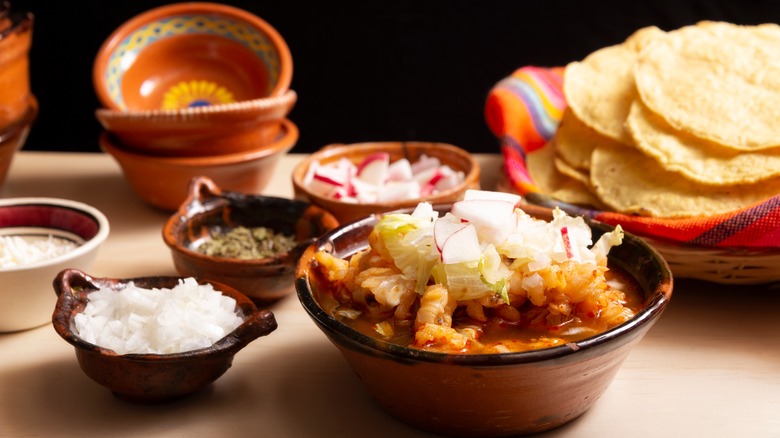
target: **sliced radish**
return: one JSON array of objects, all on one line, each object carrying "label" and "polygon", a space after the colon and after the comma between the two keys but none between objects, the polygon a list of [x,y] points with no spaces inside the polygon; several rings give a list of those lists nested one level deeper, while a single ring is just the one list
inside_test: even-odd
[{"label": "sliced radish", "polygon": [[441,252],[444,242],[455,232],[465,227],[466,223],[462,222],[456,217],[448,213],[434,222],[434,227],[433,231],[434,241],[438,250]]},{"label": "sliced radish", "polygon": [[387,178],[390,161],[389,153],[379,152],[368,155],[357,167],[357,177],[363,181],[378,186],[384,184]]},{"label": "sliced radish", "polygon": [[518,195],[510,193],[503,192],[489,191],[483,190],[467,189],[464,195],[464,200],[480,199],[497,200],[501,200],[513,203],[516,206],[520,204],[522,198]]},{"label": "sliced radish", "polygon": [[454,203],[451,211],[455,215],[475,225],[479,236],[487,243],[498,245],[504,242],[511,232],[516,228],[518,219],[514,212],[515,208],[515,204],[511,202],[503,200],[487,199],[472,199],[460,201]]},{"label": "sliced radish", "polygon": [[563,242],[565,253],[567,258],[569,259],[573,258],[574,254],[572,250],[572,247],[567,227],[561,227],[560,231]]},{"label": "sliced radish", "polygon": [[402,158],[393,162],[388,166],[387,177],[387,181],[406,181],[411,180],[413,176],[411,164],[408,159]]},{"label": "sliced radish", "polygon": [[315,193],[322,196],[338,197],[339,200],[361,203],[390,202],[401,200],[410,200],[422,198],[437,192],[454,187],[462,182],[464,178],[463,172],[458,172],[446,165],[442,165],[438,158],[422,155],[417,162],[411,163],[405,157],[391,163],[389,153],[379,152],[368,155],[357,165],[345,158],[326,164],[316,162],[309,166],[303,182]]},{"label": "sliced radish", "polygon": [[420,197],[420,185],[415,181],[394,181],[386,183],[382,188],[377,191],[376,202],[392,202],[404,200],[416,199]]},{"label": "sliced radish", "polygon": [[422,154],[415,163],[412,163],[411,166],[413,174],[416,175],[422,172],[430,169],[437,168],[442,164],[439,159],[435,157],[431,157],[425,154]]},{"label": "sliced radish", "polygon": [[478,260],[481,256],[481,250],[476,228],[471,224],[466,224],[465,226],[451,234],[442,244],[441,257],[442,262],[446,264],[468,262]]},{"label": "sliced radish", "polygon": [[458,185],[464,180],[464,176],[462,172],[454,172],[450,174],[445,176],[444,176],[434,183],[434,191],[443,191],[451,189]]}]

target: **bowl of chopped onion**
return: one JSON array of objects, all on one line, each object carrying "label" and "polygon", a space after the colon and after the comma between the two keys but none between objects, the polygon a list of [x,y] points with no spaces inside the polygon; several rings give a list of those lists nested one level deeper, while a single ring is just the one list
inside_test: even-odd
[{"label": "bowl of chopped onion", "polygon": [[363,218],[372,214],[413,207],[419,202],[443,203],[454,202],[461,199],[466,189],[479,189],[480,166],[474,157],[462,148],[445,143],[423,142],[368,142],[348,144],[334,144],[326,146],[302,160],[293,171],[292,182],[296,198],[315,204],[330,212],[342,223]]},{"label": "bowl of chopped onion", "polygon": [[156,403],[172,401],[194,393],[215,381],[231,367],[235,354],[257,338],[271,333],[278,327],[272,312],[259,309],[244,295],[227,285],[181,277],[97,278],[77,269],[67,269],[60,272],[53,283],[58,300],[52,319],[55,331],[74,347],[78,363],[87,376],[108,389],[118,398],[138,403]]},{"label": "bowl of chopped onion", "polygon": [[163,229],[163,239],[171,251],[175,267],[180,275],[213,280],[229,285],[240,291],[263,307],[293,293],[293,279],[297,261],[305,248],[319,236],[337,227],[339,222],[328,212],[317,206],[298,200],[223,190],[210,178],[202,176],[192,179],[187,197],[178,210],[168,220]]},{"label": "bowl of chopped onion", "polygon": [[109,233],[109,221],[103,213],[90,205],[68,199],[33,197],[20,198],[8,198],[0,200],[0,281],[3,285],[0,295],[0,332],[10,332],[33,328],[49,323],[56,298],[52,293],[52,281],[61,270],[70,267],[82,269],[89,269],[97,256],[99,250]]},{"label": "bowl of chopped onion", "polygon": [[554,210],[519,204],[520,197],[506,193],[468,190],[462,201],[444,205],[419,204],[413,209],[372,216],[344,225],[318,239],[302,256],[295,276],[298,299],[316,325],[340,351],[368,393],[390,414],[409,425],[434,433],[453,436],[513,436],[544,431],[569,422],[589,409],[607,389],[626,357],[663,313],[672,295],[672,277],[668,265],[657,252],[641,240],[619,229]]}]

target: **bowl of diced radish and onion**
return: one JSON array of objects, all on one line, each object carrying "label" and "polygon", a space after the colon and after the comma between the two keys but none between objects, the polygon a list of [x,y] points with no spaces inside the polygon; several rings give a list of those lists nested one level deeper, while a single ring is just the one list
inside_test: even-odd
[{"label": "bowl of diced radish and onion", "polygon": [[420,142],[369,142],[363,143],[329,145],[302,160],[293,171],[292,180],[296,198],[304,200],[327,210],[342,223],[353,221],[374,214],[412,207],[421,201],[436,203],[454,202],[462,198],[466,190],[479,188],[480,167],[476,160],[466,151],[456,146],[444,143]]}]

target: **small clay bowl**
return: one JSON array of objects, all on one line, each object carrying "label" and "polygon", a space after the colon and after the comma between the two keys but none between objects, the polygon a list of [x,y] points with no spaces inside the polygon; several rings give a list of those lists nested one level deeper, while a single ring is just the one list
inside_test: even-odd
[{"label": "small clay bowl", "polygon": [[235,330],[209,347],[175,354],[132,354],[120,355],[113,351],[87,342],[78,337],[74,331],[73,317],[83,311],[88,301],[88,294],[103,287],[119,292],[131,281],[141,288],[174,288],[181,278],[175,277],[145,277],[125,279],[107,278],[94,278],[80,270],[66,269],[59,273],[53,283],[58,299],[52,318],[55,331],[65,340],[74,346],[78,362],[85,374],[99,384],[108,388],[118,398],[141,403],[159,403],[179,399],[195,392],[216,380],[230,368],[235,354],[257,338],[271,333],[278,326],[271,311],[260,310],[245,296],[227,285],[211,282],[215,289],[235,299],[245,321]]},{"label": "small clay bowl", "polygon": [[[471,154],[461,148],[445,143],[417,142],[368,142],[366,143],[342,144],[328,145],[303,159],[293,171],[292,180],[295,197],[319,206],[330,212],[342,223],[364,218],[372,214],[413,207],[423,200],[432,203],[450,203],[460,200],[468,189],[480,189],[480,165]],[[412,163],[416,162],[423,154],[438,158],[442,163],[457,171],[462,171],[465,176],[464,181],[456,187],[438,192],[421,198],[401,201],[380,203],[353,203],[322,196],[312,191],[304,182],[309,167],[315,162],[326,164],[337,162],[342,159],[347,159],[358,165],[365,157],[378,152],[389,153],[391,162],[405,157]]]},{"label": "small clay bowl", "polygon": [[[169,218],[163,229],[163,239],[171,251],[175,266],[180,275],[218,281],[236,288],[260,305],[268,305],[291,293],[297,261],[305,248],[316,238],[337,227],[338,223],[331,214],[316,206],[300,201],[282,198],[223,191],[208,177],[197,177],[192,182],[188,197],[176,213]],[[237,226],[254,227],[266,227],[278,232],[294,236],[298,244],[292,250],[275,256],[259,259],[244,259],[208,256],[196,249],[215,232],[226,233]]]},{"label": "small clay bowl", "polygon": [[[634,318],[601,334],[562,346],[515,353],[464,355],[430,352],[389,343],[365,335],[341,323],[321,307],[320,298],[325,286],[317,281],[314,253],[325,250],[340,258],[345,258],[368,246],[367,238],[379,218],[370,217],[360,221],[345,225],[323,236],[305,251],[298,265],[295,284],[299,300],[311,318],[341,352],[368,392],[384,409],[400,420],[418,428],[438,434],[456,436],[512,436],[548,430],[573,420],[591,407],[606,390],[626,357],[661,315],[671,298],[672,279],[669,267],[659,253],[637,237],[626,234],[622,244],[611,249],[608,264],[622,268],[640,284],[645,298],[644,305]],[[600,223],[587,221],[592,228],[594,240],[613,228]],[[529,206],[522,208],[532,215],[550,220],[550,210]],[[435,206],[441,212],[450,211],[448,206]]]},{"label": "small clay bowl", "polygon": [[96,116],[102,126],[116,138],[129,150],[144,154],[167,156],[197,156],[230,154],[255,149],[258,145],[271,142],[283,128],[284,120],[292,109],[297,99],[297,95],[292,89],[282,95],[227,104],[214,105],[176,110],[130,110],[124,111],[101,108],[96,111]]},{"label": "small clay bowl", "polygon": [[67,268],[89,269],[109,234],[109,222],[103,213],[89,205],[66,199],[38,197],[0,199],[0,236],[7,238],[18,236],[28,240],[46,240],[50,237],[74,243],[76,247],[65,253],[52,258],[0,268],[0,282],[3,286],[0,292],[0,332],[10,332],[34,328],[48,323],[51,318],[51,311],[56,300],[51,291],[51,282],[60,271]]},{"label": "small clay bowl", "polygon": [[279,161],[297,142],[299,133],[297,127],[289,119],[284,119],[281,131],[271,143],[258,145],[254,150],[211,156],[162,156],[139,153],[128,149],[106,131],[101,134],[100,147],[118,162],[126,179],[133,190],[147,203],[159,209],[170,212],[176,211],[187,196],[189,184],[195,176],[208,176],[224,189],[247,193],[260,193],[268,183]]},{"label": "small clay bowl", "polygon": [[242,9],[217,3],[187,2],[158,7],[135,16],[117,28],[100,47],[93,66],[93,82],[99,99],[104,107],[117,110],[144,110],[175,109],[244,101],[283,94],[288,90],[292,77],[292,59],[288,46],[280,34],[264,20]]}]

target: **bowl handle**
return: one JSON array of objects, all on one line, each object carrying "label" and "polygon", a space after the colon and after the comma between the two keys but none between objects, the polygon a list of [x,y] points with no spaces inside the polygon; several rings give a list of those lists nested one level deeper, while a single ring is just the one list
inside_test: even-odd
[{"label": "bowl handle", "polygon": [[212,179],[206,176],[197,176],[192,178],[188,188],[188,192],[187,196],[179,210],[180,213],[184,215],[189,211],[196,207],[200,207],[208,199],[219,197],[222,195],[222,191]]},{"label": "bowl handle", "polygon": [[272,312],[268,310],[261,310],[249,316],[236,330],[229,335],[214,344],[213,348],[218,349],[226,348],[237,352],[259,337],[268,335],[277,328],[277,323]]}]

